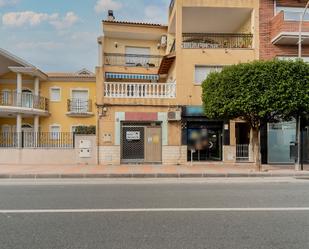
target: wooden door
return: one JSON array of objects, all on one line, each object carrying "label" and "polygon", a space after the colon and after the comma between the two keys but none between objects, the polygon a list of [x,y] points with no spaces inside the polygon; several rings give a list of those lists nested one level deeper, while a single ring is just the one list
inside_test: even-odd
[{"label": "wooden door", "polygon": [[162,161],[162,142],[161,127],[146,127],[145,130],[145,162],[150,163],[161,163]]}]

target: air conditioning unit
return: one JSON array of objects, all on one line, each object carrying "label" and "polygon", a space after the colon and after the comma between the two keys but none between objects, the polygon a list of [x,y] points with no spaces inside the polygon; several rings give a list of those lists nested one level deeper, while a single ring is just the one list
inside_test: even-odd
[{"label": "air conditioning unit", "polygon": [[168,114],[168,121],[180,121],[181,119],[181,111],[169,111]]},{"label": "air conditioning unit", "polygon": [[167,45],[167,37],[168,36],[164,35],[162,37],[161,35],[161,40],[160,44],[162,48],[165,48]]}]

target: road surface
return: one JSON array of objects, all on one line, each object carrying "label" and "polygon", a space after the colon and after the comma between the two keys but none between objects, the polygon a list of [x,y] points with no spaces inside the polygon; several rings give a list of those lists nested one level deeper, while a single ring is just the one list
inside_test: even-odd
[{"label": "road surface", "polygon": [[144,249],[272,249],[309,249],[309,180],[266,180],[250,179],[244,180],[238,179],[206,180],[188,179],[184,180],[70,180],[29,181],[23,180],[0,181],[0,249]]}]

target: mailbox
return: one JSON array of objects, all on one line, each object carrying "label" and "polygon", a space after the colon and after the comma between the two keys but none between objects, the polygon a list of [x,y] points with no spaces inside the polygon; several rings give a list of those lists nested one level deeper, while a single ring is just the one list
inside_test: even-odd
[{"label": "mailbox", "polygon": [[90,149],[80,149],[79,153],[79,157],[82,158],[90,158],[91,156]]},{"label": "mailbox", "polygon": [[91,156],[91,141],[89,140],[80,140],[79,145],[79,157],[82,158],[90,158]]},{"label": "mailbox", "polygon": [[86,149],[84,148],[89,149],[91,148],[91,141],[89,140],[80,140],[79,144],[79,148],[82,149]]}]

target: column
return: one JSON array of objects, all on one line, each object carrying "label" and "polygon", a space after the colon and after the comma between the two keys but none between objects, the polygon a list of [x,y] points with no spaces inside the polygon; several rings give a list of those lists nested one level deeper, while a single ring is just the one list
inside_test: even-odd
[{"label": "column", "polygon": [[33,139],[35,148],[36,147],[38,147],[39,131],[39,116],[37,115],[35,116],[34,117],[34,132],[33,136],[31,136]]},{"label": "column", "polygon": [[21,106],[22,104],[22,75],[21,73],[17,73],[17,78],[16,93],[17,94],[16,99],[17,103],[16,101],[17,106]]},{"label": "column", "polygon": [[38,77],[35,77],[34,82],[34,96],[31,97],[33,98],[32,101],[33,108],[40,109],[39,88],[39,84],[40,82]]},{"label": "column", "polygon": [[21,148],[22,146],[22,116],[21,114],[17,114],[16,121],[16,130],[17,134],[16,139],[16,144],[18,148]]}]

